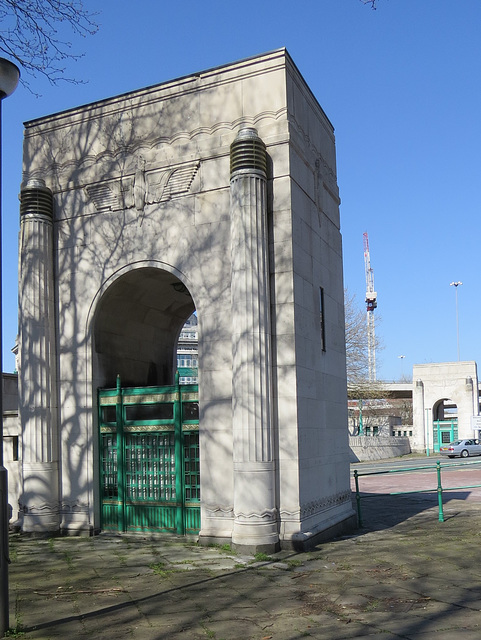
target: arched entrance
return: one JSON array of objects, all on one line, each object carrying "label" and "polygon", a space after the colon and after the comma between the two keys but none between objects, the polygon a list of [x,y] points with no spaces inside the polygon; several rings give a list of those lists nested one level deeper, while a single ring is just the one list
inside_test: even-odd
[{"label": "arched entrance", "polygon": [[119,375],[124,386],[173,385],[176,368],[176,346],[181,329],[195,309],[194,301],[186,286],[173,274],[155,267],[143,267],[134,269],[119,277],[104,293],[97,309],[94,326],[93,380],[96,387],[115,387]]},{"label": "arched entrance", "polygon": [[438,401],[433,408],[433,448],[434,452],[439,452],[441,445],[452,442],[458,438],[458,409],[456,404],[451,399],[445,398]]},{"label": "arched entrance", "polygon": [[180,385],[177,369],[177,344],[182,327],[194,309],[192,297],[183,283],[169,272],[149,267],[131,271],[119,278],[103,295],[96,315],[94,333],[94,380],[98,380],[98,397],[101,513],[101,529],[122,531],[169,531],[181,534],[199,532],[200,526],[199,436],[198,385]]}]

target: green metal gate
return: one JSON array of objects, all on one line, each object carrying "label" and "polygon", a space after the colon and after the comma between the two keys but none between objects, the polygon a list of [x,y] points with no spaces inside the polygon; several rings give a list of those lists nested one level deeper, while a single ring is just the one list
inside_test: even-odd
[{"label": "green metal gate", "polygon": [[101,526],[104,530],[127,531],[153,531],[183,534],[197,533],[200,528],[199,428],[198,385],[178,385],[178,373],[175,386],[122,388],[118,379],[116,389],[99,389],[98,396],[100,439],[100,453],[102,520]]},{"label": "green metal gate", "polygon": [[441,444],[447,444],[458,439],[458,422],[456,417],[450,420],[433,420],[433,452],[439,452]]}]

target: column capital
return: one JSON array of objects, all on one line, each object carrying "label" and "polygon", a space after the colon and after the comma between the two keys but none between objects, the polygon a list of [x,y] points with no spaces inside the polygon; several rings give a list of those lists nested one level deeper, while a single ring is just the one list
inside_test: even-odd
[{"label": "column capital", "polygon": [[231,179],[240,174],[248,173],[250,174],[254,173],[259,174],[266,179],[267,172],[267,158],[266,145],[258,135],[257,130],[251,127],[244,127],[239,130],[236,137],[232,143],[230,149],[230,165]]},{"label": "column capital", "polygon": [[22,188],[20,194],[20,217],[22,221],[26,216],[51,220],[53,219],[53,196],[52,192],[46,185],[43,179],[30,179]]}]

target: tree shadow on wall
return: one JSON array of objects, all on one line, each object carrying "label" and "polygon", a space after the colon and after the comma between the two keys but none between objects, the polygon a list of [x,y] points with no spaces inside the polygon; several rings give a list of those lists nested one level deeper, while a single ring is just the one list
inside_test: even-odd
[{"label": "tree shadow on wall", "polygon": [[[28,171],[24,178],[42,177],[54,193],[54,228],[55,338],[56,362],[50,362],[41,339],[35,344],[35,331],[27,326],[23,334],[31,340],[28,365],[34,373],[23,387],[22,404],[41,413],[46,408],[39,405],[46,402],[53,414],[59,415],[58,436],[51,423],[49,436],[55,440],[51,458],[60,459],[61,517],[84,512],[84,522],[93,527],[94,506],[99,497],[97,387],[114,386],[117,372],[131,385],[160,384],[172,384],[175,370],[175,342],[185,321],[196,307],[199,313],[201,340],[199,347],[201,361],[210,358],[216,347],[219,310],[230,306],[230,274],[228,196],[229,168],[229,137],[212,156],[221,155],[226,172],[218,175],[201,164],[199,146],[212,138],[212,131],[198,126],[200,105],[187,97],[184,101],[133,103],[126,97],[123,111],[115,108],[94,118],[90,110],[63,114],[52,129],[37,123],[25,146],[24,164]],[[29,283],[39,279],[35,259],[22,264],[22,279]],[[227,441],[217,441],[206,428],[204,432],[207,439],[211,438],[219,457],[233,456]],[[224,195],[215,206],[197,199],[200,192],[210,190]],[[51,503],[50,487],[43,494],[38,477],[39,496],[34,496],[40,510]],[[50,374],[59,382],[52,398],[45,397],[45,377]],[[141,274],[129,280],[129,286],[115,290],[108,283],[121,282],[123,271]],[[201,284],[211,272],[219,273],[218,285],[208,287]],[[211,404],[208,394],[200,416],[210,415]],[[223,125],[234,138],[239,122]],[[213,367],[204,367],[206,389]],[[129,322],[124,322],[128,308]]]}]

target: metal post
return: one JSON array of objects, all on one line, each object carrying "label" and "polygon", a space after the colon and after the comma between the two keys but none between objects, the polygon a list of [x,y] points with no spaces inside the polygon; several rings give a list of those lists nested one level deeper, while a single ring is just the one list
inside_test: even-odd
[{"label": "metal post", "polygon": [[426,454],[428,458],[430,456],[429,441],[429,433],[430,429],[429,418],[429,409],[425,409],[426,415]]},{"label": "metal post", "polygon": [[358,527],[362,529],[363,523],[362,524],[361,504],[361,499],[359,490],[359,486],[358,471],[354,469],[354,475],[356,491],[356,502],[357,506],[358,522]]},{"label": "metal post", "polygon": [[441,473],[441,468],[439,460],[436,465],[437,477],[437,493],[438,497],[439,517],[439,522],[444,522],[444,518],[443,505],[442,496]]},{"label": "metal post", "polygon": [[3,465],[3,347],[2,328],[3,324],[2,293],[2,189],[2,100],[3,96],[0,96],[0,367],[1,380],[0,395],[0,434],[1,438],[0,443],[0,633],[2,638],[9,626],[8,590],[8,566],[10,562],[8,548],[8,474],[6,469]]},{"label": "metal post", "polygon": [[0,363],[2,376],[0,392],[0,634],[3,638],[8,628],[8,565],[10,561],[8,555],[8,484],[7,471],[3,465],[3,368],[2,345],[2,247],[1,229],[2,225],[2,210],[1,206],[2,194],[2,100],[14,92],[20,78],[20,72],[17,66],[4,58],[0,58]]},{"label": "metal post", "polygon": [[180,381],[179,371],[175,372],[175,398],[173,408],[174,431],[175,472],[176,510],[176,533],[180,535],[185,535],[184,502],[183,463],[182,457],[183,453],[182,432],[181,398]]},{"label": "metal post", "polygon": [[455,293],[456,315],[456,320],[457,342],[457,360],[460,361],[460,357],[459,334],[459,326],[458,303],[458,286],[464,284],[460,281],[455,281],[457,282],[451,282],[450,285],[455,287]]},{"label": "metal post", "polygon": [[8,547],[9,541],[8,537],[9,533],[8,524],[9,520],[8,507],[8,484],[7,471],[3,463],[3,355],[2,332],[3,320],[1,303],[2,295],[1,283],[2,279],[2,258],[1,247],[2,243],[1,232],[2,213],[1,208],[2,186],[1,177],[2,171],[1,154],[2,140],[2,100],[11,95],[16,88],[20,77],[19,69],[13,63],[0,57],[0,364],[1,362],[0,373],[2,378],[0,390],[0,634],[2,638],[9,628],[9,591],[8,572],[9,554]]},{"label": "metal post", "polygon": [[2,102],[0,98],[0,363],[2,363],[0,370],[1,377],[0,400],[0,433],[1,437],[0,446],[0,634],[2,638],[9,626],[9,586],[8,575],[9,553],[8,546],[9,542],[8,521],[8,480],[7,471],[4,466],[3,445],[3,357],[2,328],[3,324],[2,305],[2,254],[1,250],[2,242],[1,227],[2,215],[1,208],[2,186],[1,178],[2,170],[1,156]]},{"label": "metal post", "polygon": [[121,532],[125,531],[125,458],[124,437],[123,412],[123,402],[121,382],[121,377],[117,374],[116,385],[116,390],[117,394],[116,401],[117,448],[117,472],[118,494],[118,527]]}]

